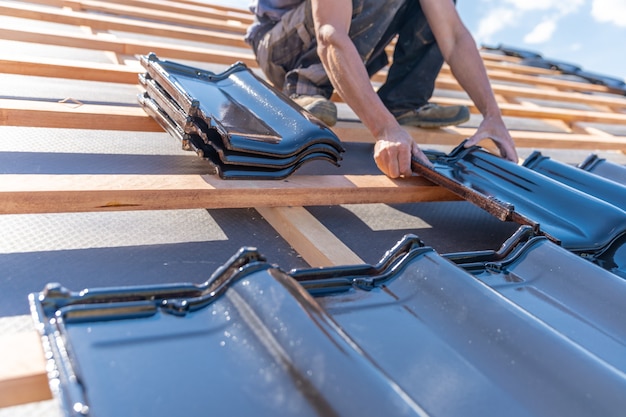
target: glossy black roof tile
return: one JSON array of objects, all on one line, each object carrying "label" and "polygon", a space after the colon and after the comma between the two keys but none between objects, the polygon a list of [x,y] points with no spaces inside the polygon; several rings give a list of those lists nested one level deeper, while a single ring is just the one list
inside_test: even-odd
[{"label": "glossy black roof tile", "polygon": [[[304,164],[314,160],[325,160],[335,165],[339,164],[340,155],[331,147],[323,143],[314,144],[303,150],[299,154],[282,158],[278,157],[262,156],[244,152],[226,151],[219,146],[220,135],[210,129],[207,133],[187,127],[183,127],[173,119],[180,116],[171,105],[168,112],[164,111],[158,102],[145,91],[138,99],[145,111],[152,117],[172,136],[181,141],[183,149],[194,151],[199,156],[209,162],[211,173],[217,174],[223,179],[283,179],[292,174]],[[209,134],[213,140],[207,140]],[[184,132],[189,129],[189,133]]]},{"label": "glossy black roof tile", "polygon": [[626,167],[612,162],[600,157],[595,154],[591,154],[577,166],[582,169],[626,186]]},{"label": "glossy black roof tile", "polygon": [[535,67],[557,70],[566,75],[570,75],[578,77],[590,83],[605,86],[614,91],[611,92],[621,94],[626,94],[626,82],[621,79],[603,74],[588,71],[575,64],[569,63],[548,58],[536,52],[520,48],[512,47],[501,44],[496,46],[489,46],[483,45],[483,49],[494,51],[510,56],[521,58],[519,64]]},{"label": "glossy black roof tile", "polygon": [[142,57],[141,62],[150,78],[156,81],[160,86],[183,111],[186,115],[203,120],[208,127],[215,129],[221,134],[225,149],[271,156],[292,156],[314,143],[324,143],[334,147],[337,152],[343,151],[340,141],[328,127],[310,115],[258,77],[242,63],[235,64],[221,74],[217,74],[169,61],[160,60],[153,53],[146,57]]},{"label": "glossy black roof tile", "polygon": [[524,161],[523,166],[557,181],[562,184],[583,192],[588,195],[599,199],[614,205],[622,210],[626,210],[626,186],[604,178],[595,174],[567,164],[543,155],[539,151],[535,151]]},{"label": "glossy black roof tile", "polygon": [[285,272],[265,260],[256,250],[243,249],[215,272],[206,283],[94,289],[73,293],[56,284],[29,299],[57,371],[50,373],[68,415],[116,416],[140,413],[154,416],[195,415],[209,410],[218,415],[287,415],[554,416],[620,416],[626,406],[626,331],[622,319],[626,313],[626,281],[586,261],[527,228],[522,228],[498,252],[440,255],[413,236],[406,236],[375,265],[352,265]]},{"label": "glossy black roof tile", "polygon": [[493,46],[483,45],[482,48],[491,51],[496,51],[504,54],[505,55],[512,56],[525,59],[541,59],[543,55],[538,52],[521,48],[516,47],[502,44],[498,44],[497,46]]},{"label": "glossy black roof tile", "polygon": [[477,147],[465,148],[462,144],[449,154],[429,151],[428,156],[435,169],[430,169],[415,161],[413,165],[415,171],[438,184],[445,186],[454,192],[482,207],[502,220],[510,220],[540,228],[543,233],[560,243],[567,249],[580,253],[599,253],[626,233],[626,210],[592,196],[525,167],[503,159]]}]

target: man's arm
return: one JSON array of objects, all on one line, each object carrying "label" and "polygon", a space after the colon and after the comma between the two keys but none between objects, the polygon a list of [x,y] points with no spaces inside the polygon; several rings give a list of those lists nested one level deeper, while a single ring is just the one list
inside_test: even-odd
[{"label": "man's arm", "polygon": [[422,8],[444,58],[461,86],[467,93],[483,116],[483,120],[476,132],[469,140],[465,146],[472,146],[484,139],[491,138],[499,149],[501,156],[517,163],[518,158],[513,141],[502,119],[501,113],[494,96],[482,59],[479,54],[473,38],[461,20],[452,1],[430,0],[419,0]]},{"label": "man's arm", "polygon": [[410,160],[412,155],[427,163],[427,159],[407,131],[401,127],[394,117],[386,108],[372,87],[366,68],[349,36],[352,8],[352,0],[312,0],[312,10],[318,44],[318,53],[330,80],[336,90],[377,140],[374,157],[378,167],[384,173],[393,178],[403,175],[408,176],[412,174]]}]

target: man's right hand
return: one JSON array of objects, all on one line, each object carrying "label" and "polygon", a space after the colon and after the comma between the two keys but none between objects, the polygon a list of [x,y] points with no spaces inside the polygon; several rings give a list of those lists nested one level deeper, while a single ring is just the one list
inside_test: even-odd
[{"label": "man's right hand", "polygon": [[412,157],[417,159],[427,166],[432,166],[428,159],[407,131],[399,126],[379,136],[374,148],[374,159],[379,169],[386,175],[391,178],[408,177],[412,175],[411,162]]}]

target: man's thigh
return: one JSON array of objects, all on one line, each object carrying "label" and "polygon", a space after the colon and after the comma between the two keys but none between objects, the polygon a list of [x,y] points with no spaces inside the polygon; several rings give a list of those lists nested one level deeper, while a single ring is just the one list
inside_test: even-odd
[{"label": "man's thigh", "polygon": [[301,56],[316,47],[313,23],[311,15],[310,2],[306,1],[294,9],[286,13],[262,38],[257,47],[256,55],[259,65],[271,82],[279,88],[283,85],[286,73],[290,71],[296,67]]}]

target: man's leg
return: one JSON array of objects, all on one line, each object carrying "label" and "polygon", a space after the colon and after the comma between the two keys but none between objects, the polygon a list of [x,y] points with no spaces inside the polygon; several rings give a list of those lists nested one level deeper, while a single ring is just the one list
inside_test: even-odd
[{"label": "man's leg", "polygon": [[[298,103],[329,124],[334,124],[336,117],[336,108],[329,100],[333,92],[333,88],[317,54],[313,22],[309,0],[297,8],[284,15],[281,21],[261,36],[253,46],[260,66],[270,81]],[[395,33],[387,33],[395,16],[406,0],[381,1],[377,0],[353,0],[353,17],[350,31],[350,35],[371,74],[387,64],[384,46],[390,42]]]},{"label": "man's leg", "polygon": [[310,2],[306,1],[296,8],[285,14],[280,21],[273,26],[262,30],[252,44],[259,65],[270,82],[302,107],[332,127],[336,123],[337,113],[336,106],[329,99],[333,91],[332,86],[317,55],[314,29],[311,12]]},{"label": "man's leg", "polygon": [[435,82],[444,60],[425,16],[418,1],[409,1],[399,15],[392,29],[397,30],[398,37],[394,52],[393,62],[389,70],[387,80],[378,91],[379,96],[388,109],[393,113],[401,124],[425,127],[436,127],[463,123],[469,119],[469,110],[464,106],[457,106],[441,107],[427,103],[433,94]]}]

